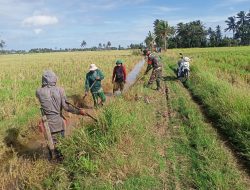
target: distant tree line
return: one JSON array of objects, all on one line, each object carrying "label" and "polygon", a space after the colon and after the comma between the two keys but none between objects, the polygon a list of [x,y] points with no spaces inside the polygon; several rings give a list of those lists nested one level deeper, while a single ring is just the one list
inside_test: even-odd
[{"label": "distant tree line", "polygon": [[[98,46],[94,46],[89,48],[86,48],[87,43],[85,42],[87,41],[83,40],[80,45],[81,48],[59,48],[59,49],[55,47],[54,49],[52,48],[33,48],[27,51],[25,50],[3,50],[4,45],[5,47],[5,43],[4,41],[0,41],[0,54],[16,54],[35,53],[40,53],[59,52],[67,52],[86,51],[93,51],[110,50],[117,50],[136,49],[141,49],[141,50],[146,47],[142,44],[144,43],[136,44],[131,44],[125,48],[120,45],[117,47],[113,47],[111,46],[111,42],[109,41],[106,43],[99,43]],[[2,42],[2,46],[1,44]]]},{"label": "distant tree line", "polygon": [[0,49],[3,50],[3,48],[4,48],[6,44],[4,40],[0,40]]},{"label": "distant tree line", "polygon": [[250,45],[250,10],[248,13],[241,11],[235,16],[229,17],[225,22],[227,23],[227,27],[224,31],[232,31],[234,36],[230,37],[224,36],[222,34],[221,28],[218,24],[214,30],[210,26],[207,30],[203,23],[199,20],[186,23],[178,23],[176,27],[170,26],[167,21],[156,19],[153,24],[154,28],[153,32],[149,31],[149,32],[144,41],[147,47],[152,47],[154,44],[165,49],[170,48],[180,48],[203,47],[216,47],[229,46],[246,45]]}]

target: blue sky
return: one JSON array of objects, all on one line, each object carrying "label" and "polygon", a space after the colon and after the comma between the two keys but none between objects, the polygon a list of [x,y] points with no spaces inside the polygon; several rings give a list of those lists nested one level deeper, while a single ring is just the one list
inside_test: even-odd
[{"label": "blue sky", "polygon": [[248,11],[250,8],[250,0],[191,0],[187,1],[181,0],[0,0],[0,39],[3,39],[7,45],[5,49],[27,49],[40,47],[55,48],[79,48],[82,40],[87,41],[87,47],[96,46],[100,43],[106,43],[111,40],[112,46],[117,46],[119,45],[126,46],[132,43],[142,43],[149,30],[152,30],[153,21],[158,18],[166,20],[173,26],[180,22],[187,22],[200,19],[207,27],[214,27],[219,24],[224,28],[227,17],[232,16],[241,10]]}]

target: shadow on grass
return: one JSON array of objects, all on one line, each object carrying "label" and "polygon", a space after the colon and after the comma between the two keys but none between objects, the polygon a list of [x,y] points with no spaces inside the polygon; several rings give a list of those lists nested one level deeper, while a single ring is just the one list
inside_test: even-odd
[{"label": "shadow on grass", "polygon": [[161,80],[166,81],[177,81],[178,79],[174,76],[165,76],[161,78],[163,79]]},{"label": "shadow on grass", "polygon": [[45,158],[45,156],[46,148],[42,146],[41,145],[39,142],[35,141],[30,143],[30,145],[25,145],[20,142],[18,138],[20,133],[20,130],[16,128],[11,128],[6,131],[7,134],[5,138],[4,139],[4,143],[5,143],[7,147],[11,148],[16,152],[18,156],[26,158],[35,160],[39,158]]}]

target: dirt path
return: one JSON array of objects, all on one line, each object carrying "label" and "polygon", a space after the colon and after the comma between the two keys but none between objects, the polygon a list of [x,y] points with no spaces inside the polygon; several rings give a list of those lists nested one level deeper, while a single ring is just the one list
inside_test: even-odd
[{"label": "dirt path", "polygon": [[223,148],[224,149],[225,149],[228,155],[230,155],[239,171],[241,171],[242,175],[243,177],[244,175],[245,181],[247,181],[250,185],[250,163],[239,154],[238,152],[228,140],[227,136],[226,136],[220,131],[211,118],[209,118],[207,114],[203,104],[195,97],[185,84],[178,80],[178,84],[186,91],[186,93],[196,106],[202,115],[207,126],[208,126],[214,130],[214,132],[215,130],[217,135],[216,137],[219,141]]},{"label": "dirt path", "polygon": [[240,170],[247,176],[248,176],[248,180],[250,183],[250,163],[245,158],[241,156],[235,148],[228,140],[227,136],[225,135],[221,132],[213,121],[207,114],[203,104],[195,97],[185,84],[186,83],[180,83],[182,82],[178,81],[183,88],[188,92],[189,96],[193,101],[202,114],[206,121],[207,125],[214,129],[217,133],[217,137],[220,141],[223,146],[227,151],[234,159],[235,163],[236,162],[239,169]]}]

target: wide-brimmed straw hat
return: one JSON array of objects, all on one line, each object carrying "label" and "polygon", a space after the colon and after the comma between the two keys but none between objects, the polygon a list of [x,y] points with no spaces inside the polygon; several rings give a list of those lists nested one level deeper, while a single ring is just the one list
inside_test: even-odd
[{"label": "wide-brimmed straw hat", "polygon": [[94,71],[98,69],[98,68],[95,64],[91,64],[89,68],[89,71]]},{"label": "wide-brimmed straw hat", "polygon": [[190,60],[190,58],[189,57],[185,57],[183,58],[185,62],[189,62]]}]

